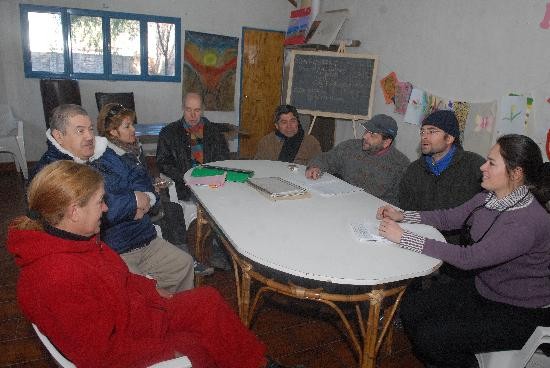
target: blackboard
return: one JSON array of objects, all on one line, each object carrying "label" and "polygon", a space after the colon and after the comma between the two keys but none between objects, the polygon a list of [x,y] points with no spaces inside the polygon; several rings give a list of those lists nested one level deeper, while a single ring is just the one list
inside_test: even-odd
[{"label": "blackboard", "polygon": [[286,103],[295,106],[300,113],[316,116],[323,116],[354,120],[367,119],[371,117],[378,60],[377,56],[362,54],[352,54],[332,52],[304,51],[292,50],[290,57],[290,67],[286,98]]}]

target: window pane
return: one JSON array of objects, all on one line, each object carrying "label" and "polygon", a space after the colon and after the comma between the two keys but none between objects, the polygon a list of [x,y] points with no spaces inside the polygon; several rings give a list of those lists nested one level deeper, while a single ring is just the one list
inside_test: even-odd
[{"label": "window pane", "polygon": [[32,71],[41,71],[57,73],[64,73],[64,52],[62,28],[61,17],[61,13],[52,13],[28,12],[29,34],[29,44],[31,59]]},{"label": "window pane", "polygon": [[141,74],[140,61],[140,34],[139,21],[134,20],[118,19],[112,18],[110,21],[111,42],[112,74],[138,75]]},{"label": "window pane", "polygon": [[148,22],[148,71],[149,75],[160,75],[175,76],[175,24],[169,23]]},{"label": "window pane", "polygon": [[103,73],[103,43],[102,20],[100,17],[84,16],[71,15],[71,49],[73,68],[73,72],[78,73]]}]

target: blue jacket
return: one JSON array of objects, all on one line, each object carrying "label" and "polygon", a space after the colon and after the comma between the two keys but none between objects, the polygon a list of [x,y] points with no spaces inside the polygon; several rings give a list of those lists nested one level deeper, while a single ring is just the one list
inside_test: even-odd
[{"label": "blue jacket", "polygon": [[[101,233],[102,240],[118,253],[124,253],[145,246],[157,236],[154,226],[147,214],[140,219],[134,221],[137,205],[134,191],[155,193],[147,168],[133,155],[125,152],[114,146],[109,145],[100,157],[91,162],[92,166],[102,173],[105,181],[106,202],[108,209],[102,220]],[[157,203],[159,198],[155,195]]]},{"label": "blue jacket", "polygon": [[[134,191],[139,191],[155,193],[150,176],[148,175],[147,170],[135,157],[129,154],[117,154],[113,149],[109,148],[107,139],[103,137],[95,137],[95,145],[94,154],[87,162],[103,174],[105,185],[105,201],[109,209],[102,219],[101,234],[102,240],[118,253],[124,253],[143,246],[147,244],[157,236],[156,231],[148,215],[139,220],[133,220],[136,212],[137,204]],[[48,148],[35,167],[31,178],[48,164],[58,160],[71,160],[81,163],[86,163],[73,155],[58,144],[48,131],[46,132]],[[157,201],[159,197],[155,194]]]}]

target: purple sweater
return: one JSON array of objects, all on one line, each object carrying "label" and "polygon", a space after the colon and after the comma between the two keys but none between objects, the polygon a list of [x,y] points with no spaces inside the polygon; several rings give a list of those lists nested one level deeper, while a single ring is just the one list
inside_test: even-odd
[{"label": "purple sweater", "polygon": [[[400,245],[404,248],[437,258],[465,270],[479,269],[475,282],[477,290],[483,297],[495,301],[522,307],[534,308],[550,305],[550,216],[529,192],[519,204],[506,210],[497,220],[482,240],[468,247],[463,247],[425,238],[407,231],[402,236]],[[487,201],[490,197],[488,191],[477,195],[462,205],[453,209],[421,212],[405,212],[405,222],[419,222],[433,226],[440,230],[460,229],[464,221],[473,210]],[[479,208],[470,219],[472,237],[476,242],[490,226],[499,211],[485,207]],[[518,195],[518,189],[523,189],[526,194],[526,187],[520,187],[509,196]]]}]

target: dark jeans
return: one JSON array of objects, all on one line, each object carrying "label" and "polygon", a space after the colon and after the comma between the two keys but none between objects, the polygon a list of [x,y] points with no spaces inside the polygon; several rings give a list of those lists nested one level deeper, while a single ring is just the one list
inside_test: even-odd
[{"label": "dark jeans", "polygon": [[180,205],[169,201],[162,201],[162,210],[164,214],[161,219],[154,223],[161,227],[162,233],[162,237],[169,242],[177,246],[184,245],[187,243],[187,238],[184,214]]},{"label": "dark jeans", "polygon": [[474,367],[478,365],[474,353],[521,349],[536,327],[540,325],[548,325],[550,309],[535,309],[518,307],[488,300],[479,295],[475,287],[473,278],[461,280],[454,280],[445,284],[434,284],[430,289],[407,292],[401,304],[400,315],[406,333],[412,344],[415,355],[426,364],[441,367]]}]

